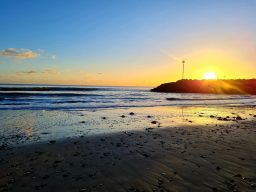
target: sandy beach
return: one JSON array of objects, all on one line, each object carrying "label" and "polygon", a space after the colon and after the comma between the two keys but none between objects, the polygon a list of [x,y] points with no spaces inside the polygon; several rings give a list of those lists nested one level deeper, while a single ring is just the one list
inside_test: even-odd
[{"label": "sandy beach", "polygon": [[[140,125],[140,129],[124,129],[120,131],[90,135],[82,134],[78,136],[64,139],[43,141],[14,147],[2,146],[0,152],[0,191],[72,191],[76,192],[83,191],[202,191],[256,191],[256,129],[256,115],[254,107],[250,108],[242,107],[226,107],[211,108],[191,107],[183,108],[182,113],[176,108],[170,107],[169,111],[162,108],[136,109],[129,113],[131,109],[113,114],[109,112],[107,116],[99,121],[106,121],[112,118],[120,124],[129,121],[129,127]],[[166,111],[173,115],[182,114],[173,119],[157,113],[160,111]],[[217,116],[215,111],[222,111]]]}]

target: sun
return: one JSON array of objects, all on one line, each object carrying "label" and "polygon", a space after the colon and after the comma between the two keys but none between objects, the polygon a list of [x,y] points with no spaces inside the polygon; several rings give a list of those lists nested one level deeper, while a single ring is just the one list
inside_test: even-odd
[{"label": "sun", "polygon": [[215,73],[213,72],[206,72],[205,74],[204,72],[203,79],[208,80],[212,80],[217,79],[217,77]]}]

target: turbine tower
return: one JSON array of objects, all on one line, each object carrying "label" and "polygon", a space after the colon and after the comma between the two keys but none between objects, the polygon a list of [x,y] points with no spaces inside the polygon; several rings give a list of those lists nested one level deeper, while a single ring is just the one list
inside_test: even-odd
[{"label": "turbine tower", "polygon": [[182,81],[184,78],[184,74],[185,70],[184,72],[185,68],[185,60],[182,60]]}]

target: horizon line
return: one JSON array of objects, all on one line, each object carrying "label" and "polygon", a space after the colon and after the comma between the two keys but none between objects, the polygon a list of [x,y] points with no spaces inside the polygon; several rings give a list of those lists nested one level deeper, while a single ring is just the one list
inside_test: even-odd
[{"label": "horizon line", "polygon": [[83,85],[79,84],[81,85],[75,84],[47,84],[31,83],[1,83],[0,81],[0,85],[30,85],[45,86],[87,86],[102,87],[155,87],[153,86],[148,86],[144,85],[146,86],[134,85]]}]

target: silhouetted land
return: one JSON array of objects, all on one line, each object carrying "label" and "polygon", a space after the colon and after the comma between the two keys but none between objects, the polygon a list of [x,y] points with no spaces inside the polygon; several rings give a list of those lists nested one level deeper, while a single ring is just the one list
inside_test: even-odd
[{"label": "silhouetted land", "polygon": [[162,92],[181,93],[199,93],[220,94],[247,94],[256,95],[256,79],[252,79],[244,80],[237,79],[235,80],[179,80],[179,81],[162,84],[159,86],[151,90],[151,91],[156,92]]}]

